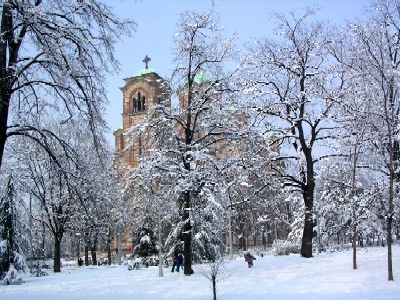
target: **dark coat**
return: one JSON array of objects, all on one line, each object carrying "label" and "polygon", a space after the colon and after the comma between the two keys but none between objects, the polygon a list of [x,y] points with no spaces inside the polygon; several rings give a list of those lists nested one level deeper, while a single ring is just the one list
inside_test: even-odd
[{"label": "dark coat", "polygon": [[182,264],[183,262],[183,256],[180,252],[177,257],[177,260],[179,264]]},{"label": "dark coat", "polygon": [[245,261],[249,263],[252,263],[256,258],[249,253],[248,253],[244,255]]}]

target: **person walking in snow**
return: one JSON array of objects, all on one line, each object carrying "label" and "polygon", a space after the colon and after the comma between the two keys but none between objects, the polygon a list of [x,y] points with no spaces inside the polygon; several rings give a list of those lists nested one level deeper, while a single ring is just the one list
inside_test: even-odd
[{"label": "person walking in snow", "polygon": [[177,272],[179,272],[179,271],[182,266],[182,271],[183,269],[183,255],[182,251],[179,251],[179,253],[177,257],[178,263]]},{"label": "person walking in snow", "polygon": [[245,260],[248,264],[249,269],[250,268],[253,267],[253,261],[257,259],[253,256],[252,256],[250,252],[246,252],[244,255]]},{"label": "person walking in snow", "polygon": [[171,272],[174,272],[175,268],[175,266],[178,273],[179,271],[180,266],[178,258],[180,252],[180,248],[179,244],[175,246],[172,256],[172,268]]}]

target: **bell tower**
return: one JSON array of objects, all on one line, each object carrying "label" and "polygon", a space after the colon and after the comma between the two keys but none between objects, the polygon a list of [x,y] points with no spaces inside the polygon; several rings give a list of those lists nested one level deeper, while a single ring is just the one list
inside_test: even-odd
[{"label": "bell tower", "polygon": [[133,77],[125,78],[125,85],[121,88],[123,105],[122,118],[122,127],[114,131],[115,141],[116,163],[116,168],[120,174],[124,172],[123,168],[130,167],[136,167],[143,152],[143,146],[147,142],[138,137],[133,143],[133,147],[127,147],[130,142],[127,133],[131,127],[139,122],[147,119],[149,108],[157,104],[169,104],[169,98],[167,92],[167,86],[165,80],[161,77],[152,69],[148,68],[148,63],[152,60],[146,55],[142,62],[145,63],[145,68],[137,72]]}]

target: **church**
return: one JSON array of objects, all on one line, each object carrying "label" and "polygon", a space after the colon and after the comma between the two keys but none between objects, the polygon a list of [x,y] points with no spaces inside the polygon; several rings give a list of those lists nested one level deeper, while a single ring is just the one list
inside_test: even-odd
[{"label": "church", "polygon": [[[139,137],[129,146],[128,133],[131,127],[138,122],[145,121],[148,116],[148,110],[154,105],[160,104],[171,105],[171,96],[167,82],[152,69],[148,67],[150,59],[147,55],[143,60],[145,64],[145,68],[137,72],[134,76],[124,79],[125,85],[121,88],[122,94],[123,107],[122,116],[122,128],[117,129],[114,133],[115,139],[115,167],[122,181],[126,169],[138,166],[141,156],[145,154],[146,150],[146,142]],[[269,237],[266,232],[271,230],[265,229],[258,236],[256,241],[249,224],[253,217],[249,215],[247,217],[245,211],[251,211],[250,203],[245,205],[239,209],[242,211],[241,223],[247,223],[238,227],[240,232],[233,232],[233,236],[229,237],[232,241],[235,249],[245,249],[254,245],[266,244]],[[132,229],[123,228],[119,237],[121,239],[114,239],[114,248],[120,249],[123,255],[131,253],[135,245]],[[208,76],[201,74],[201,78],[197,78],[199,84],[212,81]],[[185,107],[185,96],[179,95],[179,107]],[[223,149],[225,145],[219,144],[220,149],[219,154],[226,153]],[[232,222],[235,223],[237,218],[233,217]],[[228,231],[225,235],[228,240]]]},{"label": "church", "polygon": [[[170,102],[166,81],[152,69],[148,67],[149,62],[151,59],[146,55],[143,61],[145,68],[137,72],[134,76],[124,79],[125,85],[121,87],[123,104],[122,107],[122,127],[114,131],[115,143],[115,162],[114,166],[121,181],[127,168],[134,167],[138,165],[140,158],[143,155],[146,142],[139,138],[134,141],[133,147],[128,147],[129,139],[128,130],[136,123],[147,119],[148,110],[151,106],[162,103],[167,104]],[[114,239],[114,249],[120,248],[123,255],[131,252],[135,245],[132,232],[129,228],[122,228],[122,235],[116,234],[122,239],[118,242],[118,238]]]}]

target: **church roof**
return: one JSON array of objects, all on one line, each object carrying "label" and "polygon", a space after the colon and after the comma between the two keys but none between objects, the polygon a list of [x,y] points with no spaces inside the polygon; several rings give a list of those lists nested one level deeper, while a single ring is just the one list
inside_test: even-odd
[{"label": "church roof", "polygon": [[204,73],[200,72],[196,74],[194,78],[194,82],[199,84],[208,82],[212,82],[213,81],[210,76]]},{"label": "church roof", "polygon": [[143,75],[152,73],[156,73],[155,70],[147,68],[148,69],[143,69],[137,72],[134,76],[134,77],[138,77]]}]

